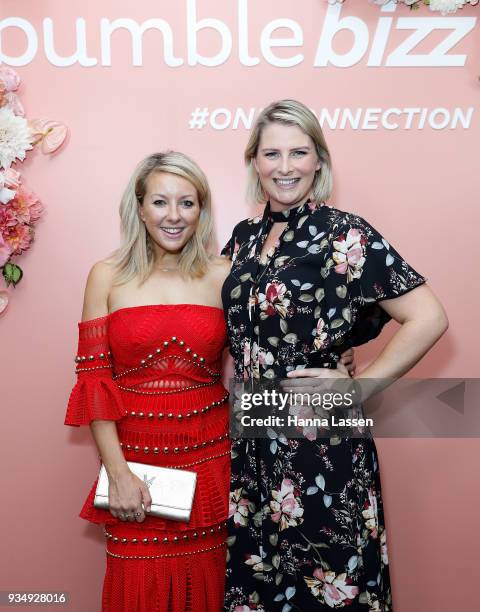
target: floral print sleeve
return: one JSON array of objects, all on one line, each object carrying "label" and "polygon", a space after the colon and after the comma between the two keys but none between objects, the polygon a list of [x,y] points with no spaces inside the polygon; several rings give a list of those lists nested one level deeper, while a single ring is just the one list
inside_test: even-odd
[{"label": "floral print sleeve", "polygon": [[[360,345],[378,336],[384,326],[391,318],[378,304],[381,300],[397,298],[424,283],[426,279],[413,269],[400,255],[396,250],[376,229],[360,216],[344,213],[331,239],[331,254],[326,264],[329,269],[328,284],[334,286],[338,312],[342,312],[345,316],[350,344],[355,346]],[[339,330],[345,326],[340,321]]]}]

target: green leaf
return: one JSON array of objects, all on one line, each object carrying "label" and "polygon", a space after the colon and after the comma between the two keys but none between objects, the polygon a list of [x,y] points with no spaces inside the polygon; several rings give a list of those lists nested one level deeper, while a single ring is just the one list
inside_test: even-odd
[{"label": "green leaf", "polygon": [[283,339],[286,343],[293,344],[295,344],[298,340],[298,336],[294,333],[288,333]]},{"label": "green leaf", "polygon": [[251,273],[247,273],[240,276],[241,283],[242,282],[244,282],[250,279],[251,277]]},{"label": "green leaf", "polygon": [[23,272],[19,266],[15,264],[10,263],[6,263],[3,267],[3,274],[7,287],[11,284],[15,287],[19,283],[23,276]]},{"label": "green leaf", "polygon": [[288,324],[284,319],[281,319],[280,322],[280,326],[282,333],[287,334],[289,329]]},{"label": "green leaf", "polygon": [[345,308],[343,309],[342,310],[342,315],[347,322],[351,323],[351,311],[349,308]]},{"label": "green leaf", "polygon": [[336,318],[338,319],[335,319],[331,322],[330,327],[333,329],[337,328],[343,325],[344,323],[344,319]]},{"label": "green leaf", "polygon": [[283,239],[285,242],[289,242],[293,240],[294,236],[294,234],[293,230],[288,230],[290,231],[287,231],[283,238]]},{"label": "green leaf", "polygon": [[300,295],[299,300],[303,302],[310,302],[314,300],[314,296],[310,294],[306,293],[304,293]]},{"label": "green leaf", "polygon": [[241,285],[238,285],[232,290],[230,294],[230,298],[234,300],[238,299],[241,295]]},{"label": "green leaf", "polygon": [[278,268],[279,267],[283,265],[291,257],[287,256],[280,256],[282,257],[277,257],[274,261],[274,267]]},{"label": "green leaf", "polygon": [[315,292],[315,297],[318,302],[319,302],[324,298],[325,292],[324,288],[318,288]]},{"label": "green leaf", "polygon": [[268,339],[267,339],[269,343],[270,344],[275,347],[277,347],[279,342],[279,338],[277,337],[268,337]]},{"label": "green leaf", "polygon": [[343,299],[346,297],[347,293],[347,288],[345,285],[341,285],[336,288],[336,293],[339,298]]}]

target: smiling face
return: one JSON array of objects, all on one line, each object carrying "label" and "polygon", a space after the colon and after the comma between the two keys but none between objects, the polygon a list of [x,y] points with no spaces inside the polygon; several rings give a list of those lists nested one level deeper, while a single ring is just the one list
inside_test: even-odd
[{"label": "smiling face", "polygon": [[273,122],[265,126],[262,131],[256,156],[253,161],[262,186],[270,201],[271,209],[275,211],[282,211],[289,207],[297,205],[306,200],[311,194],[316,171],[320,170],[321,165],[317,155],[313,140],[297,126]]},{"label": "smiling face", "polygon": [[161,257],[166,254],[179,254],[197,229],[201,209],[197,191],[189,181],[179,176],[163,172],[151,172],[146,181],[146,189],[142,204],[139,207],[139,214],[153,242],[156,255]]}]

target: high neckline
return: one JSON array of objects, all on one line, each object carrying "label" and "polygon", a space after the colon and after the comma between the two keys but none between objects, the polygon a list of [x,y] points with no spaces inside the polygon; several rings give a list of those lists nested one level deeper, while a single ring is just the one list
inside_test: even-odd
[{"label": "high neckline", "polygon": [[324,203],[320,204],[307,199],[304,203],[294,207],[291,207],[283,211],[272,211],[269,201],[266,205],[265,216],[273,222],[287,222],[298,216],[300,214],[304,212],[307,214],[319,209]]}]

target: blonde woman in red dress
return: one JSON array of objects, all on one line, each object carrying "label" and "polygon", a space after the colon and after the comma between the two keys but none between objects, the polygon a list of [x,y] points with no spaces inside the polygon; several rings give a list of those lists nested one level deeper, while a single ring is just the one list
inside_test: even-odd
[{"label": "blonde woman in red dress", "polygon": [[[229,453],[227,395],[220,379],[221,357],[227,339],[219,290],[231,266],[227,260],[207,253],[212,232],[210,192],[205,175],[195,163],[183,154],[173,152],[151,155],[139,164],[125,191],[121,205],[122,244],[112,257],[93,266],[87,281],[76,361],[78,380],[70,397],[65,423],[69,425],[89,425],[108,475],[110,512],[93,507],[94,485],[80,515],[91,522],[105,525],[107,563],[102,602],[103,612],[214,612],[222,607],[225,565],[225,523],[228,512]],[[128,469],[127,460],[196,471],[197,484],[190,522],[184,523],[149,516],[151,500],[146,484]]]},{"label": "blonde woman in red dress", "polygon": [[[219,612],[223,605],[226,551],[225,546],[230,474],[230,442],[228,438],[227,393],[220,380],[222,354],[227,340],[220,290],[231,266],[229,260],[209,254],[212,231],[210,192],[205,175],[193,161],[181,153],[170,152],[151,155],[140,163],[127,185],[120,208],[123,243],[113,256],[94,265],[87,281],[76,362],[78,379],[70,397],[65,424],[76,426],[89,424],[109,479],[109,511],[94,508],[95,482],[80,514],[82,518],[105,526],[107,563],[102,602],[102,612]],[[196,471],[197,484],[190,522],[174,522],[149,515],[151,500],[146,484],[129,470],[127,460]],[[351,351],[342,355],[344,363],[353,368]]]}]

